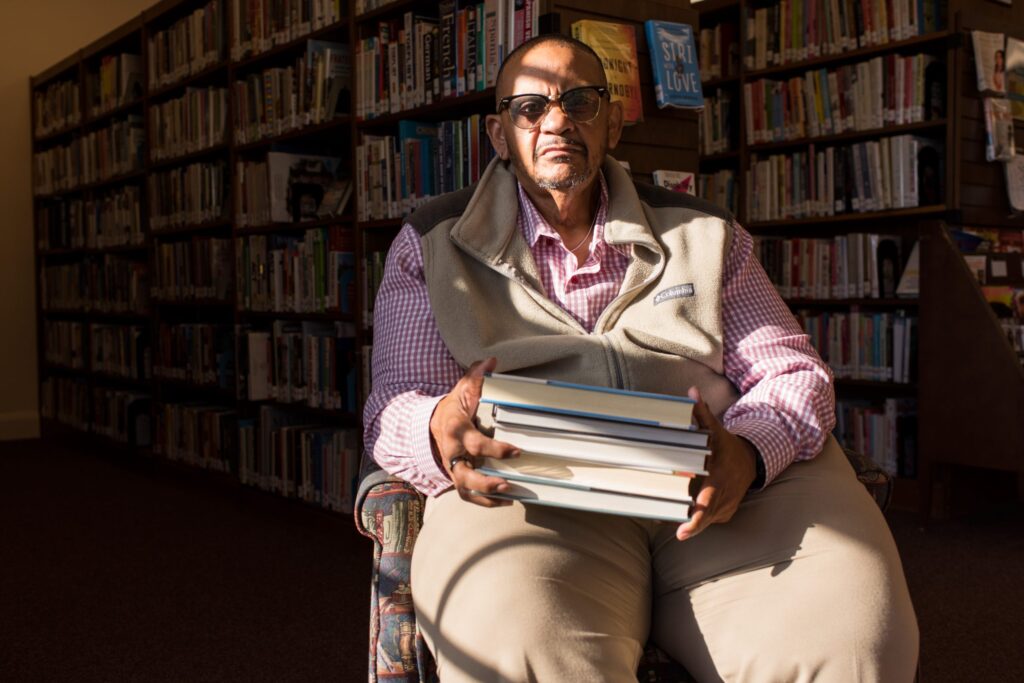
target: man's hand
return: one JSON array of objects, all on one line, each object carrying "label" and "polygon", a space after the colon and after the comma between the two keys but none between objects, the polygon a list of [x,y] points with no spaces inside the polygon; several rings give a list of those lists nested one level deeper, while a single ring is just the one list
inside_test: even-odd
[{"label": "man's hand", "polygon": [[756,476],[756,451],[748,441],[727,431],[715,417],[700,396],[699,390],[692,386],[688,392],[689,397],[697,402],[694,413],[698,426],[709,431],[711,452],[708,469],[709,473],[703,481],[694,502],[690,521],[679,526],[676,535],[679,540],[685,540],[695,535],[711,524],[728,522],[735,513]]},{"label": "man's hand", "polygon": [[[503,492],[508,489],[508,485],[502,478],[486,476],[474,471],[478,458],[487,457],[497,458],[516,457],[520,451],[510,444],[489,438],[478,430],[474,421],[481,394],[484,373],[492,371],[498,362],[492,357],[473,364],[451,391],[437,405],[430,420],[430,430],[435,457],[448,473],[462,499],[486,507],[506,505],[508,501],[497,500],[473,493]],[[452,467],[451,458],[462,458]]]}]

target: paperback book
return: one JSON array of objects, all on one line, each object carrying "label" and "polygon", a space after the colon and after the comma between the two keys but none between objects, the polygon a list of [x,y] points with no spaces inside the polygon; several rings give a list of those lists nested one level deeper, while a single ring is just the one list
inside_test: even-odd
[{"label": "paperback book", "polygon": [[986,160],[991,161],[1009,161],[1013,159],[1015,151],[1014,146],[1014,126],[1010,111],[1010,105],[1008,100],[1001,98],[990,98],[984,98],[984,107],[986,130]]},{"label": "paperback book", "polygon": [[673,191],[692,195],[696,195],[696,189],[695,174],[691,172],[661,169],[653,171],[653,179],[655,184],[659,186]]},{"label": "paperback book", "polygon": [[1024,121],[1024,41],[1008,36],[1006,46],[1006,88],[1007,96],[1010,101],[1011,113],[1014,119]]},{"label": "paperback book", "polygon": [[639,73],[636,37],[634,28],[630,25],[592,20],[578,20],[572,24],[572,36],[589,45],[598,55],[602,61],[608,82],[608,87],[612,101],[622,101],[624,112],[624,119],[627,125],[643,121],[643,112]]},{"label": "paperback book", "polygon": [[686,24],[664,21],[648,20],[644,23],[654,80],[656,100],[659,108],[672,107],[686,109],[702,109],[704,105],[700,71],[698,64],[692,27]]},{"label": "paperback book", "polygon": [[989,32],[975,30],[971,32],[976,69],[978,90],[982,92],[989,91],[1002,94],[1006,91],[1005,76],[1006,69],[1005,34]]}]

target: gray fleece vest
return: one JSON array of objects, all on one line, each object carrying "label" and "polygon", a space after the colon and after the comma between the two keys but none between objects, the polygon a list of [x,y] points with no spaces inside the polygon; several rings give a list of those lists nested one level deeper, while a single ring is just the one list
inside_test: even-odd
[{"label": "gray fleece vest", "polygon": [[714,413],[720,416],[737,398],[736,390],[723,374],[722,277],[731,237],[731,219],[727,212],[703,200],[632,181],[630,175],[610,157],[602,167],[610,194],[604,240],[611,244],[626,245],[633,255],[620,291],[589,332],[546,295],[528,244],[517,227],[518,202],[516,179],[508,163],[495,159],[475,186],[437,198],[407,218],[421,236],[425,276],[434,317],[441,335],[454,359],[463,367],[491,355],[498,359],[497,371],[634,390],[684,395],[690,386],[697,385]]}]

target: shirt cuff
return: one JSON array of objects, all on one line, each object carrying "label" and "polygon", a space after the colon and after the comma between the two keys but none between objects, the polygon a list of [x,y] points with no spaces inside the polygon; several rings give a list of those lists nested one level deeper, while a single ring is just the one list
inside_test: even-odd
[{"label": "shirt cuff", "polygon": [[787,467],[795,460],[796,448],[792,443],[789,433],[779,425],[773,422],[756,418],[740,419],[726,426],[729,432],[746,439],[753,444],[763,462],[765,470],[765,476],[762,488],[769,484]]},{"label": "shirt cuff", "polygon": [[417,402],[411,413],[410,418],[412,445],[417,470],[423,477],[426,487],[422,490],[425,494],[435,497],[452,487],[452,482],[447,472],[435,459],[429,425],[433,412],[444,395]]}]

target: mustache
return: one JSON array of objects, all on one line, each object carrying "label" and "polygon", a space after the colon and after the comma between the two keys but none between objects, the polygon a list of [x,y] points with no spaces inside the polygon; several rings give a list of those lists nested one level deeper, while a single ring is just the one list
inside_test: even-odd
[{"label": "mustache", "polygon": [[574,148],[586,154],[588,150],[586,145],[580,141],[567,138],[561,138],[555,141],[550,142],[536,149],[534,153],[534,158],[535,160],[547,150],[551,148],[560,147],[569,147]]}]

